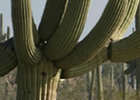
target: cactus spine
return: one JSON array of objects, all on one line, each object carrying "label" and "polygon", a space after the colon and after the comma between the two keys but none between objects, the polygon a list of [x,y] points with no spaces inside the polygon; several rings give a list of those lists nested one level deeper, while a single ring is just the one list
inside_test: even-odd
[{"label": "cactus spine", "polygon": [[[114,43],[109,43],[111,38],[114,39],[118,39],[118,37],[124,33],[135,15],[139,0],[109,0],[107,5],[99,21],[96,25],[87,36],[82,41],[78,43],[78,39],[82,32],[91,0],[61,0],[61,2],[58,0],[47,0],[43,15],[38,30],[37,30],[32,13],[31,4],[31,0],[11,0],[12,10],[12,18],[14,34],[14,38],[12,38],[3,43],[0,44],[0,76],[4,75],[17,66],[18,71],[17,76],[17,82],[18,86],[17,93],[17,100],[56,100],[56,91],[60,77],[66,78],[75,77],[84,74],[98,66],[104,62],[108,60],[117,61],[129,60],[140,56],[140,53],[136,55],[134,51],[140,52],[139,48],[134,48],[134,46],[138,47],[139,43],[137,43],[139,35],[137,31],[127,39],[122,40]],[[126,55],[127,54],[117,55],[121,54],[119,48],[123,53],[122,45],[128,49],[127,52],[133,52]],[[125,59],[119,59],[120,55]],[[129,42],[132,42],[128,46]],[[62,75],[60,74],[62,69]],[[134,55],[134,57],[131,56]]]}]

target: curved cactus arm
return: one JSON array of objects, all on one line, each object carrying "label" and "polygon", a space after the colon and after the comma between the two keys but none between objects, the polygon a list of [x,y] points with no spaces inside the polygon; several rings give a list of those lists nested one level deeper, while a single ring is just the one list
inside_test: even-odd
[{"label": "curved cactus arm", "polygon": [[13,43],[13,39],[9,39],[9,40],[5,42],[0,44],[0,76],[4,76],[5,75],[16,67],[17,63],[17,59],[15,53]]},{"label": "curved cactus arm", "polygon": [[128,1],[130,0],[109,0],[109,1],[104,11],[104,12],[99,21],[93,29],[87,36],[84,40],[79,43],[78,44],[71,53],[67,56],[57,61],[56,62],[58,66],[58,67],[65,68],[66,66],[70,68],[70,67],[78,65],[87,61],[99,53],[102,49],[107,43],[113,34],[117,34],[116,33],[120,27],[122,25],[125,18],[125,15],[128,13],[125,11],[128,11]]},{"label": "curved cactus arm", "polygon": [[135,17],[136,17],[135,23],[136,29],[139,29],[140,27],[140,12],[139,14],[140,10],[140,4],[139,4],[136,15]]},{"label": "curved cactus arm", "polygon": [[[64,67],[62,72],[62,76],[60,77],[65,78],[69,78],[78,76],[84,74],[98,66],[109,59],[114,62],[124,62],[129,61],[133,59],[139,58],[140,56],[140,36],[139,32],[140,34],[140,28],[139,30],[133,33],[133,34],[126,38],[111,44],[107,49],[106,47],[93,58],[87,62],[79,65],[80,66],[75,66],[71,68],[68,68],[68,69]],[[134,69],[133,67],[132,69]],[[130,71],[130,68],[129,69]]]},{"label": "curved cactus arm", "polygon": [[37,45],[38,46],[40,42],[39,37],[38,31],[37,30],[36,25],[33,18],[32,17],[32,21],[33,33],[34,41],[35,45]]},{"label": "curved cactus arm", "polygon": [[41,55],[40,51],[35,45],[33,37],[32,17],[31,6],[31,0],[13,0],[11,1],[12,3],[12,17],[14,32],[14,36],[15,48],[17,55],[19,59],[20,60],[25,63],[29,65],[32,65],[38,63],[40,61]]},{"label": "curved cactus arm", "polygon": [[75,66],[69,69],[63,69],[62,71],[61,78],[70,78],[79,76],[84,74],[92,70],[97,67],[103,63],[108,60],[108,50],[106,46],[101,52],[92,59],[89,61],[85,63],[81,64],[77,66]]},{"label": "curved cactus arm", "polygon": [[81,34],[85,24],[85,22],[87,15],[88,10],[91,0],[69,0],[66,12],[62,22],[48,42],[45,48],[45,52],[47,57],[54,60],[59,59],[65,56],[71,52],[75,45],[76,45],[79,38]]},{"label": "curved cactus arm", "polygon": [[126,32],[126,31],[131,23],[132,23],[133,20],[132,20],[134,17],[136,13],[138,4],[140,4],[138,2],[140,1],[137,0],[129,0],[128,5],[128,9],[126,9],[127,15],[126,13],[125,18],[123,22],[123,23],[118,30],[117,34],[114,34],[112,37],[113,40],[117,40],[121,39]]},{"label": "curved cactus arm", "polygon": [[41,22],[39,26],[39,33],[41,42],[48,41],[48,40],[53,34],[56,29],[59,25],[61,21],[62,20],[67,7],[68,0],[60,0],[62,1],[58,0],[47,0],[47,1],[44,11]]},{"label": "curved cactus arm", "polygon": [[112,43],[110,50],[110,57],[109,59],[113,62],[124,62],[139,58],[140,56],[140,36],[139,32],[140,34],[140,29],[138,30],[132,34],[128,37],[116,42]]}]

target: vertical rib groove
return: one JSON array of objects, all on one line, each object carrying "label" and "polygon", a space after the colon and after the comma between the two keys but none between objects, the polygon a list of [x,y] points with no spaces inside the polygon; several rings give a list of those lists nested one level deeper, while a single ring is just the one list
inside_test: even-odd
[{"label": "vertical rib groove", "polygon": [[68,0],[60,0],[62,1],[58,0],[47,0],[47,1],[44,11],[41,22],[39,26],[39,33],[41,42],[48,41],[48,39],[52,36],[54,32],[58,27],[61,21],[62,20],[65,13],[65,11],[67,7]]},{"label": "vertical rib groove", "polygon": [[[124,23],[124,26],[131,23],[128,22],[127,24],[122,22],[125,20],[127,12],[128,12],[131,7],[133,7],[134,6],[129,7],[128,5],[130,1],[131,0],[113,0],[109,0],[108,4],[105,9],[104,12],[99,21],[93,29],[84,40],[79,43],[74,49],[71,54],[60,60],[56,61],[57,66],[61,68],[66,68],[66,66],[70,68],[70,67],[75,66],[88,61],[89,60],[95,57],[104,47],[111,38],[113,34],[117,34],[117,33],[120,28],[121,25],[122,27]],[[139,0],[132,1],[135,2],[136,7],[136,9],[139,1]]]},{"label": "vertical rib groove", "polygon": [[41,57],[41,55],[40,51],[35,45],[33,35],[32,19],[31,4],[31,0],[12,0],[12,17],[14,32],[14,39],[16,52],[19,59],[23,62],[30,65],[33,64],[34,64],[38,63]]},{"label": "vertical rib groove", "polygon": [[54,60],[59,59],[69,54],[75,46],[76,45],[79,38],[81,34],[85,24],[85,21],[86,19],[89,6],[91,0],[69,0],[67,9],[64,17],[62,22],[55,32],[54,34],[49,40],[45,48],[45,52],[47,57]]}]

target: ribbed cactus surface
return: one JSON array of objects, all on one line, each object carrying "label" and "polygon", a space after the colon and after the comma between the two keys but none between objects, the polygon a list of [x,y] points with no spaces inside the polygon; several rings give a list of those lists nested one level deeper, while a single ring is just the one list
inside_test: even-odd
[{"label": "ribbed cactus surface", "polygon": [[[88,12],[91,1],[92,0],[47,0],[40,24],[38,29],[36,26],[32,13],[31,0],[11,0],[12,18],[14,34],[13,38],[10,39],[0,44],[0,75],[2,76],[6,74],[16,66],[18,70],[17,79],[18,90],[17,88],[17,100],[56,100],[56,91],[59,81],[60,77],[65,78],[75,77],[86,73],[92,70],[104,62],[110,60],[115,62],[119,62],[137,58],[140,54],[139,45],[140,45],[139,34],[139,29],[135,32],[129,37],[119,41],[114,41],[119,39],[125,32],[132,21],[135,15],[139,2],[139,0],[109,0],[107,5],[99,21],[91,31],[82,41],[78,42],[80,36],[84,27]],[[9,33],[9,27],[7,31]],[[0,33],[0,38],[2,37]],[[62,74],[60,73],[62,69]],[[1,28],[1,32],[3,32]]]}]

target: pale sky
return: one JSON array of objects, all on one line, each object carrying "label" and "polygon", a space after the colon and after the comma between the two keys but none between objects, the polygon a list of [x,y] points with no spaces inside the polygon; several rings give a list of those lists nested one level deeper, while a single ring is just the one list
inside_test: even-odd
[{"label": "pale sky", "polygon": [[[82,39],[85,35],[89,33],[91,29],[92,29],[99,19],[108,0],[92,0],[90,7],[90,9],[88,15],[87,21],[82,35],[81,38]],[[10,3],[11,0],[0,0],[0,13],[3,13],[4,19],[4,32],[6,32],[6,27],[9,26],[12,28],[11,19],[11,3],[10,5],[11,1]],[[42,14],[45,4],[45,1],[47,0],[32,0],[32,5],[34,18],[37,25],[39,24]],[[127,33],[127,34],[132,32],[130,31],[132,30],[130,27]],[[132,24],[131,27],[135,25],[133,24]]]}]

